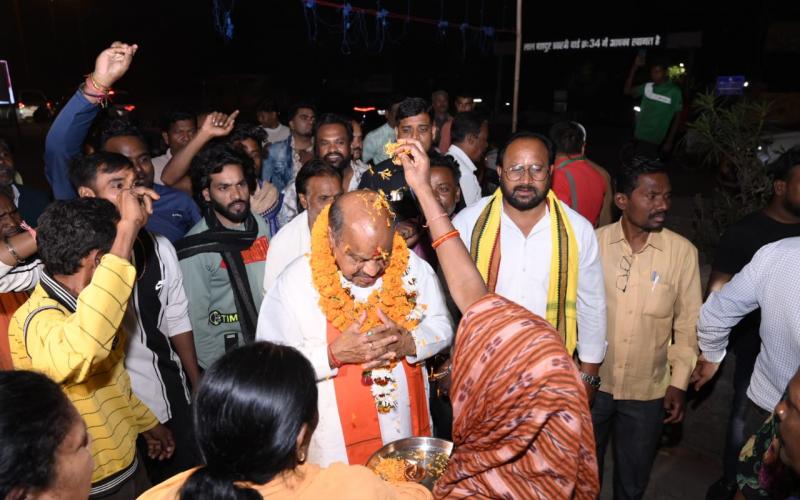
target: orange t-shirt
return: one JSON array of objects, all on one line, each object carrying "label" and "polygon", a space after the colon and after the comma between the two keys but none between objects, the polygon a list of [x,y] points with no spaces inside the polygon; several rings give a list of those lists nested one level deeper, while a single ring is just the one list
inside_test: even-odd
[{"label": "orange t-shirt", "polygon": [[[303,464],[293,471],[282,474],[265,485],[247,485],[260,493],[264,499],[290,498],[298,500],[388,500],[393,499],[424,500],[433,499],[432,494],[424,487],[415,483],[400,483],[394,484],[385,482],[366,467],[335,463],[324,469],[312,464]],[[175,500],[179,498],[180,490],[189,476],[193,473],[195,468],[177,475],[152,488],[139,497],[139,500]]]}]

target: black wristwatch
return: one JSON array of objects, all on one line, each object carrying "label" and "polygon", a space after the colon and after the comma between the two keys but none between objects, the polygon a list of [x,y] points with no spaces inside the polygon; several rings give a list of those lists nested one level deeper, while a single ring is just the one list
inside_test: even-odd
[{"label": "black wristwatch", "polygon": [[580,376],[583,381],[595,389],[599,389],[601,385],[601,377],[595,375],[591,375],[584,372],[580,372]]}]

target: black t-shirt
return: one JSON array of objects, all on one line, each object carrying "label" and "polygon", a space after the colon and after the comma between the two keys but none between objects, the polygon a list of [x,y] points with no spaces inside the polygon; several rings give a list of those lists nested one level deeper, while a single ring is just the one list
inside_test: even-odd
[{"label": "black t-shirt", "polygon": [[[752,259],[755,253],[763,246],[782,239],[790,237],[800,236],[800,224],[787,224],[778,222],[760,211],[748,215],[728,228],[720,239],[712,269],[715,271],[733,275],[741,271]],[[758,336],[758,331],[760,323],[760,308],[745,317],[731,332],[731,345],[737,356],[745,356],[752,361],[760,348]]]},{"label": "black t-shirt", "polygon": [[800,224],[787,224],[776,221],[760,211],[748,215],[736,223],[730,226],[722,236],[719,243],[712,270],[733,275],[737,273],[752,260],[753,256],[762,246],[785,238],[800,236]]},{"label": "black t-shirt", "polygon": [[410,188],[407,184],[404,175],[403,166],[393,164],[390,158],[367,170],[362,176],[358,188],[383,192],[389,204],[397,217],[398,221],[418,218],[420,214],[418,206]]}]

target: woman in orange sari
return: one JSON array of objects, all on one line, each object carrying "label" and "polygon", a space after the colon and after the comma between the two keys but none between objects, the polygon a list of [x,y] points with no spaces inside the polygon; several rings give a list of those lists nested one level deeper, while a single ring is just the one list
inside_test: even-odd
[{"label": "woman in orange sari", "polygon": [[480,498],[595,499],[599,492],[595,445],[587,396],[577,370],[558,333],[547,321],[503,297],[489,293],[468,252],[433,193],[430,183],[428,158],[418,141],[406,139],[396,153],[402,162],[407,183],[412,189],[426,217],[435,249],[453,299],[463,314],[456,337],[453,358],[451,397],[454,413],[453,437],[455,448],[446,472],[437,482],[434,493],[437,498]]},{"label": "woman in orange sari", "polygon": [[314,371],[309,361],[295,348],[264,342],[257,342],[226,353],[206,372],[201,381],[194,406],[197,441],[207,465],[177,475],[146,492],[139,500],[170,499],[217,499],[286,498],[315,500],[364,499],[428,499],[432,496],[423,486],[413,483],[392,484],[384,482],[366,467],[336,463],[327,468],[305,463],[309,441],[317,420],[317,388]]}]

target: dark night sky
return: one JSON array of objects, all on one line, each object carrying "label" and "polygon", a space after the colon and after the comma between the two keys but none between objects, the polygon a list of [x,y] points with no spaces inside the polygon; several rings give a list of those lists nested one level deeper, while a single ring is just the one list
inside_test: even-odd
[{"label": "dark night sky", "polygon": [[[380,54],[355,41],[350,56],[341,52],[340,12],[319,6],[319,35],[315,44],[310,44],[301,0],[235,0],[233,42],[225,43],[213,27],[213,0],[104,0],[0,0],[0,59],[9,59],[17,88],[40,88],[54,96],[70,92],[91,68],[96,53],[115,39],[141,44],[132,70],[119,85],[140,99],[155,103],[185,103],[194,107],[213,105],[233,106],[248,105],[240,99],[271,92],[285,104],[298,97],[312,97],[328,108],[376,103],[365,82],[390,81],[395,91],[426,96],[436,87],[467,88],[493,101],[498,81],[502,83],[500,102],[510,100],[514,57],[504,55],[499,79],[500,58],[490,51],[481,51],[471,34],[464,58],[459,30],[449,30],[443,41],[434,27],[410,23],[404,33],[403,21],[391,20],[388,38]],[[578,2],[537,2],[525,1],[523,41],[559,39],[574,36],[625,36],[703,30],[703,48],[694,52],[676,51],[668,54],[672,59],[692,60],[694,77],[707,82],[717,74],[744,74],[779,87],[787,84],[776,64],[764,59],[762,47],[767,29],[773,20],[799,19],[800,7],[786,7],[787,2],[719,2],[691,1],[660,2],[648,9],[639,2],[596,2],[589,8]],[[611,50],[523,56],[522,105],[528,108],[551,107],[553,89],[568,88],[571,101],[589,106],[599,95],[618,94],[636,49]],[[483,24],[513,29],[514,0],[446,0],[382,0],[381,7],[403,14],[410,4],[412,14],[439,19],[441,6],[451,23],[461,23],[467,14],[471,24],[481,24],[480,6],[484,4]],[[365,17],[369,38],[374,38],[375,17]],[[355,6],[375,8],[376,1],[352,0]],[[21,35],[15,13],[15,4],[20,11]],[[499,35],[498,41],[514,41],[510,35]]]}]

